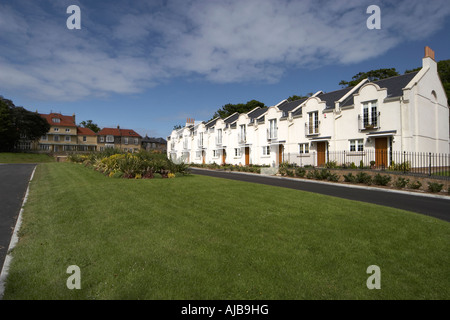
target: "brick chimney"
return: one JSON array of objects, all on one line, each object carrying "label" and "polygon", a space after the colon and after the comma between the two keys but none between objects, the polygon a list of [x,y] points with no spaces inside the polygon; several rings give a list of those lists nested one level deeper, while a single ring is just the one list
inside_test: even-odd
[{"label": "brick chimney", "polygon": [[432,59],[435,60],[435,53],[430,47],[426,46],[425,49],[425,54],[424,58],[428,58],[427,57]]},{"label": "brick chimney", "polygon": [[193,118],[187,118],[186,121],[186,127],[192,125],[194,125],[195,121]]}]

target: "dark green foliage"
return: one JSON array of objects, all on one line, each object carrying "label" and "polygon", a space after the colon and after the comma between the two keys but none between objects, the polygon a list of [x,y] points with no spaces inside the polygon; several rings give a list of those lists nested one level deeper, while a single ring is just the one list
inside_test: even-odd
[{"label": "dark green foliage", "polygon": [[383,175],[377,174],[373,177],[373,181],[375,185],[386,186],[387,186],[390,181],[391,181],[391,177],[388,175]]},{"label": "dark green foliage", "polygon": [[413,189],[419,189],[422,185],[423,184],[419,181],[414,181],[416,182],[411,182],[407,184],[408,188]]},{"label": "dark green foliage", "polygon": [[404,177],[400,177],[394,182],[394,186],[399,189],[405,188],[408,184],[410,180],[408,179],[402,178]]},{"label": "dark green foliage", "polygon": [[31,141],[35,141],[48,132],[50,128],[48,122],[37,113],[29,111],[21,107],[15,106],[13,102],[0,96],[0,151],[12,151],[21,138]]},{"label": "dark green foliage", "polygon": [[428,185],[428,190],[433,193],[437,193],[441,191],[443,187],[443,184],[441,184],[434,182],[429,182]]},{"label": "dark green foliage", "polygon": [[375,81],[388,78],[399,75],[395,68],[391,68],[389,69],[383,69],[373,70],[366,72],[361,72],[353,76],[351,81],[347,81],[343,80],[338,84],[344,87],[351,87],[356,85],[363,80],[368,78],[372,81]]},{"label": "dark green foliage", "polygon": [[356,182],[364,184],[366,184],[370,185],[372,182],[372,177],[368,174],[364,172],[359,172],[356,176]]},{"label": "dark green foliage", "polygon": [[92,131],[96,133],[100,131],[100,127],[91,120],[86,120],[88,121],[84,121],[80,122],[79,126],[83,126],[82,127],[91,129]]},{"label": "dark green foliage", "polygon": [[297,177],[301,177],[303,178],[305,176],[306,172],[307,171],[303,168],[300,167],[295,169],[295,174]]},{"label": "dark green foliage", "polygon": [[246,113],[256,108],[257,107],[261,107],[261,108],[265,107],[265,104],[256,100],[251,100],[244,104],[245,103],[232,104],[230,103],[225,105],[220,109],[216,111],[211,120],[216,118],[219,117],[223,119],[235,113],[235,112],[242,113]]},{"label": "dark green foliage", "polygon": [[351,173],[347,174],[349,175],[343,175],[345,183],[346,182],[356,183],[356,177]]}]

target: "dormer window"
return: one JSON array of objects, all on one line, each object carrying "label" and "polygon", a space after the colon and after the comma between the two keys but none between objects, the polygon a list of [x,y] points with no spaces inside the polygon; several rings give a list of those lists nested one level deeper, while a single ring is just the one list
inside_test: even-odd
[{"label": "dormer window", "polygon": [[52,118],[52,122],[56,123],[60,123],[60,119],[58,118]]}]

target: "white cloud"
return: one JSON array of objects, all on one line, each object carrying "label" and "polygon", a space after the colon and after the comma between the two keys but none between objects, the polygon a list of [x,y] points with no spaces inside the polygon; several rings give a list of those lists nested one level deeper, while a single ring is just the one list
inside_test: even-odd
[{"label": "white cloud", "polygon": [[[174,0],[166,2],[134,2],[122,1],[120,6],[91,8],[94,4],[79,4],[82,9],[82,30],[73,32],[65,28],[66,12],[59,13],[64,5],[46,1],[33,1],[32,8],[28,2],[16,1],[14,7],[0,4],[0,40],[4,44],[0,53],[0,86],[13,90],[22,90],[39,99],[74,100],[95,96],[106,96],[113,93],[126,94],[136,93],[174,77],[195,75],[219,83],[259,81],[276,83],[289,68],[311,68],[335,63],[348,64],[360,62],[380,55],[408,40],[424,39],[438,30],[450,14],[450,9],[445,0],[424,1],[420,0],[410,1],[278,1],[272,0],[218,1],[194,0],[188,1]],[[366,29],[366,9],[371,4],[378,4],[382,11],[382,29],[374,31]]]}]

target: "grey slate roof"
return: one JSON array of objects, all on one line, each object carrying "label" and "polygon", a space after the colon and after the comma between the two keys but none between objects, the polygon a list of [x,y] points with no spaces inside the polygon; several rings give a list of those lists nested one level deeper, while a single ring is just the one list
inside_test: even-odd
[{"label": "grey slate roof", "polygon": [[[396,76],[372,82],[376,84],[381,88],[387,88],[387,98],[399,97],[403,95],[403,90],[410,81],[414,78],[418,71],[417,72],[409,73],[404,75]],[[353,94],[347,99],[342,104],[342,106],[349,106],[354,104]]]}]

